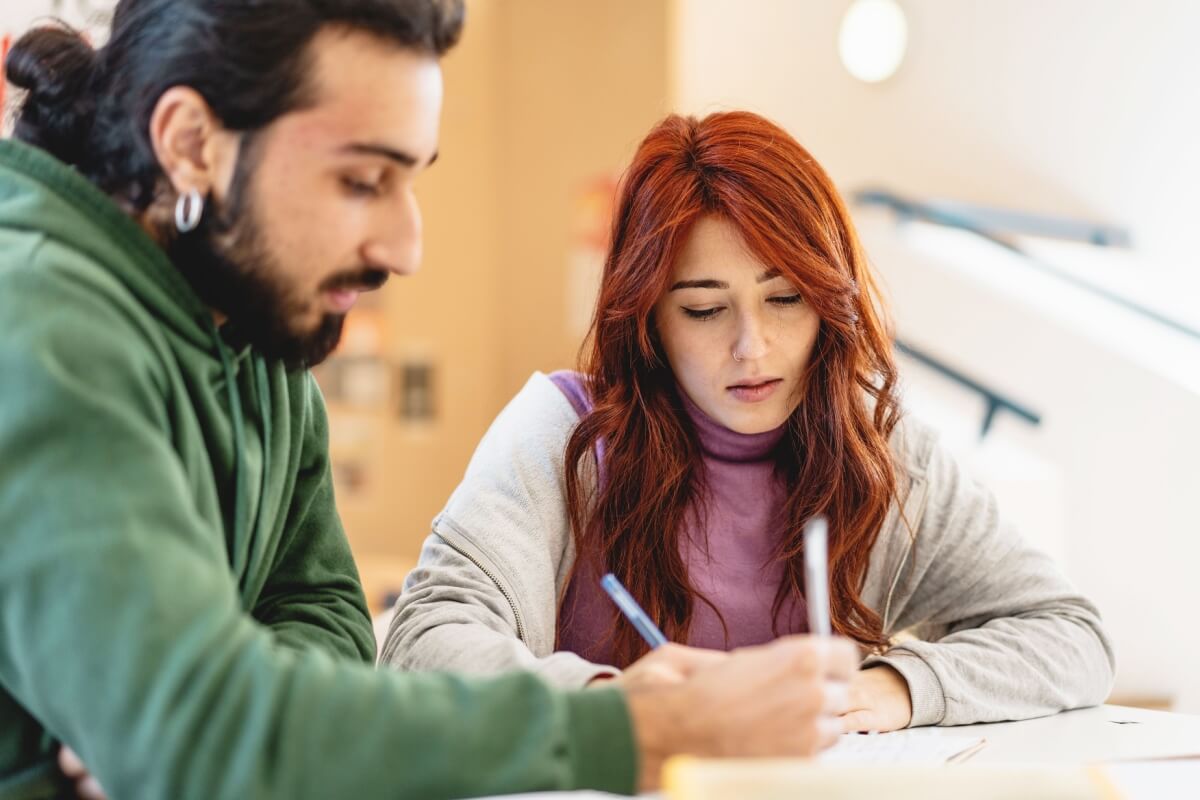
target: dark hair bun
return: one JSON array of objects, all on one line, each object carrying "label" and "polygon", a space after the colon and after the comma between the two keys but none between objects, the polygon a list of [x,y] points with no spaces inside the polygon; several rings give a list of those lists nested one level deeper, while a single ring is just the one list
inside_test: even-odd
[{"label": "dark hair bun", "polygon": [[66,163],[77,164],[83,156],[95,106],[91,85],[96,61],[96,51],[78,32],[62,26],[36,28],[22,36],[11,49],[6,62],[7,79],[15,86],[28,92],[22,104],[14,132],[18,138],[45,149]]}]

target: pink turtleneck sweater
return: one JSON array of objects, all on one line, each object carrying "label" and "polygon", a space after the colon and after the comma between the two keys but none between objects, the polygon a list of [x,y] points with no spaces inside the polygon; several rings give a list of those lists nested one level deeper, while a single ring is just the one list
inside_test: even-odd
[{"label": "pink turtleneck sweater", "polygon": [[[772,608],[783,574],[783,565],[772,557],[783,531],[779,517],[786,494],[774,474],[772,451],[784,433],[784,427],[760,434],[739,434],[715,422],[684,396],[684,405],[701,443],[707,493],[703,527],[698,527],[693,514],[679,542],[690,583],[721,611],[729,636],[713,608],[698,599],[694,604],[687,645],[723,650],[770,641],[778,635],[807,631],[803,599],[786,601],[773,628]],[[599,585],[596,569],[580,568],[568,588],[558,620],[559,649],[573,652],[595,663],[613,664],[606,636],[613,617],[613,605]],[[563,371],[549,376],[582,416],[591,410],[591,402],[580,374]]]}]

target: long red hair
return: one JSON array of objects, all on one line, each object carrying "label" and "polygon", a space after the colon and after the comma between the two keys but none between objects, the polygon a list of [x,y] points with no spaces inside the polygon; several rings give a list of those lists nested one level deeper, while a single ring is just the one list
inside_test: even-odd
[{"label": "long red hair", "polygon": [[[705,489],[697,434],[685,412],[654,325],[653,306],[667,289],[674,264],[694,222],[703,215],[719,215],[738,230],[753,255],[791,280],[821,320],[805,379],[805,395],[789,421],[789,431],[778,451],[777,470],[788,488],[785,534],[776,551],[785,575],[774,603],[775,615],[788,597],[803,594],[802,525],[820,513],[828,518],[831,616],[834,630],[869,645],[884,644],[880,617],[860,600],[870,554],[896,491],[897,475],[887,440],[900,417],[890,337],[875,283],[845,207],[829,177],[806,150],[781,128],[751,112],[728,112],[698,118],[669,115],[643,140],[622,182],[595,314],[581,360],[595,406],[571,436],[565,453],[567,501],[578,555],[577,562],[615,573],[673,641],[685,641],[695,602],[709,602],[690,585],[679,544],[685,521]],[[634,628],[615,612],[610,630],[615,664],[626,666],[647,650]],[[603,441],[602,482],[588,465]]]}]

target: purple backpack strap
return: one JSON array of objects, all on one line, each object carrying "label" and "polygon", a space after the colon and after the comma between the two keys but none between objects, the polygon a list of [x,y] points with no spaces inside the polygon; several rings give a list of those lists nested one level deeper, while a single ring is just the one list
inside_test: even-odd
[{"label": "purple backpack strap", "polygon": [[[591,412],[593,407],[592,399],[586,383],[586,379],[580,372],[566,370],[552,372],[548,377],[566,397],[581,419]],[[598,467],[598,482],[603,486],[606,481],[604,465],[605,443],[599,440],[594,448]]]},{"label": "purple backpack strap", "polygon": [[592,401],[586,386],[584,376],[579,372],[568,370],[561,370],[551,373],[548,377],[566,397],[576,412],[582,418],[592,411]]}]

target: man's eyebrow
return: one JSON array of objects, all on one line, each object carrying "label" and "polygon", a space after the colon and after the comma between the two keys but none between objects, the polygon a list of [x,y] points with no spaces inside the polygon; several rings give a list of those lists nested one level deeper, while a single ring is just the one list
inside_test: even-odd
[{"label": "man's eyebrow", "polygon": [[[365,155],[381,156],[407,168],[416,168],[420,162],[418,158],[403,150],[376,143],[359,142],[349,144],[341,148],[341,152]],[[424,166],[428,167],[435,163],[439,154],[435,152]]]}]

